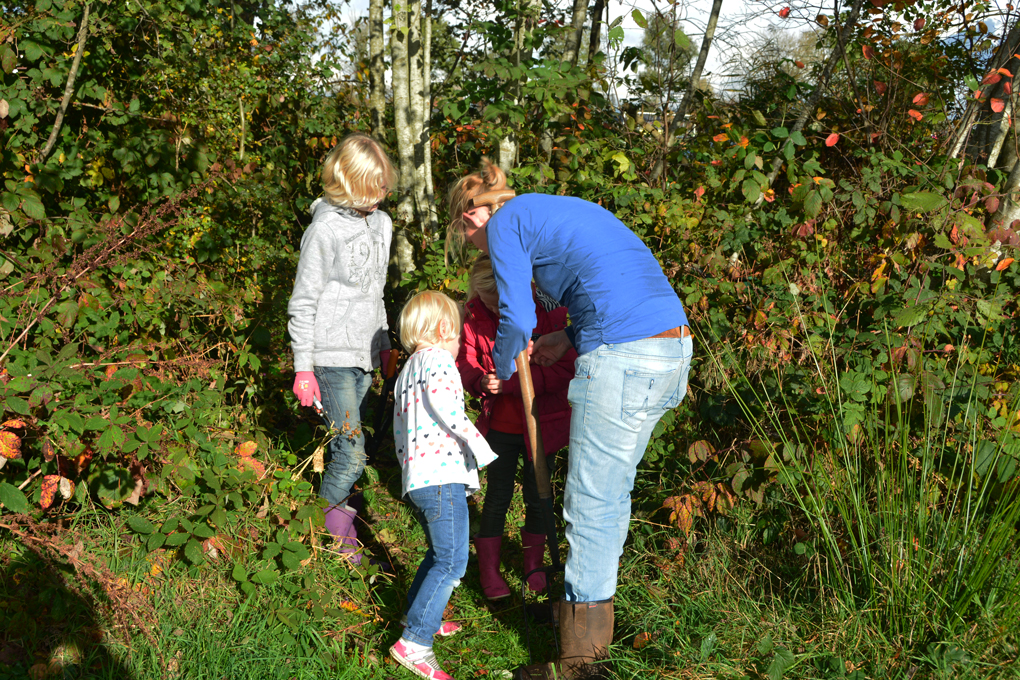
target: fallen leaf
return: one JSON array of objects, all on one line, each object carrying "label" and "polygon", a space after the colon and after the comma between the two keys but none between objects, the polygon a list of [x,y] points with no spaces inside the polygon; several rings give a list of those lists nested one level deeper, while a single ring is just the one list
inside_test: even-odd
[{"label": "fallen leaf", "polygon": [[633,647],[636,651],[642,649],[648,645],[652,640],[652,635],[647,632],[641,632],[635,636],[633,643]]}]

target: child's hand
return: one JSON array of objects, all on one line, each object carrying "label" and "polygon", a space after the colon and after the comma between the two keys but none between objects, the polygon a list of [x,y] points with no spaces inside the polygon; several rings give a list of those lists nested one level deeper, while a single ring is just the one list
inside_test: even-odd
[{"label": "child's hand", "polygon": [[321,400],[320,390],[315,377],[314,372],[310,371],[304,372],[297,372],[293,388],[293,392],[298,399],[302,406],[312,406],[314,399]]},{"label": "child's hand", "polygon": [[499,380],[493,372],[482,377],[480,383],[480,388],[482,392],[486,392],[494,395],[502,393],[503,389],[503,381]]}]

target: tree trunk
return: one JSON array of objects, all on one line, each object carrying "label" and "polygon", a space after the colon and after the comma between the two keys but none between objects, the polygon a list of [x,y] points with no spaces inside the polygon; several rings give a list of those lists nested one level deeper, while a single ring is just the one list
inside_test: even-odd
[{"label": "tree trunk", "polygon": [[605,0],[596,0],[592,12],[592,23],[589,42],[587,65],[589,69],[593,65],[595,56],[597,55],[600,45],[600,33],[605,7]]},{"label": "tree trunk", "polygon": [[384,52],[385,48],[383,14],[384,0],[370,0],[369,9],[369,61],[371,122],[372,132],[377,137],[381,137],[385,112],[385,69]]},{"label": "tree trunk", "polygon": [[687,90],[679,108],[672,122],[668,124],[663,156],[656,161],[651,173],[651,181],[654,182],[659,179],[665,169],[665,158],[669,150],[674,143],[679,129],[684,123],[687,111],[693,99],[693,93],[704,69],[717,26],[722,0],[714,0],[706,30],[699,53],[698,59],[691,74]]},{"label": "tree trunk", "polygon": [[[793,133],[802,131],[808,118],[816,109],[817,105],[827,88],[828,82],[835,67],[843,56],[841,50],[835,49],[827,61],[810,97],[803,107],[801,113],[790,131],[792,137]],[[847,39],[855,28],[863,2],[863,0],[854,0],[854,4],[838,38],[842,44],[846,44]],[[768,180],[769,188],[774,183],[781,169],[785,155],[786,147],[793,144],[792,139],[788,138],[775,159]],[[756,203],[757,204],[764,200],[764,192]]]},{"label": "tree trunk", "polygon": [[394,113],[398,159],[398,191],[399,197],[396,209],[397,227],[394,234],[395,249],[394,254],[398,270],[402,273],[414,271],[413,250],[408,242],[405,230],[414,220],[414,144],[411,123],[411,113],[409,73],[409,51],[410,33],[408,23],[408,14],[406,6],[395,6],[393,12],[393,31],[390,42],[391,48]]},{"label": "tree trunk", "polygon": [[431,126],[432,104],[431,81],[431,57],[433,0],[428,0],[424,17],[423,83],[423,101],[424,121],[423,132],[425,175],[425,190],[428,213],[423,217],[429,234],[435,233],[438,228],[438,212],[436,206],[432,172],[431,141]]},{"label": "tree trunk", "polygon": [[[958,158],[967,146],[974,125],[983,111],[990,111],[989,100],[1003,92],[1004,78],[1001,82],[986,85],[981,88],[979,97],[971,98],[965,112],[950,141],[948,158]],[[988,72],[992,72],[999,68],[1006,67],[1016,76],[1016,66],[1020,61],[1016,61],[1011,65],[1007,66],[1011,60],[1015,59],[1014,55],[1020,48],[1020,22],[1016,22],[1003,42],[999,47],[989,65]],[[974,152],[979,153],[988,147],[983,145]]]},{"label": "tree trunk", "polygon": [[571,25],[574,34],[568,38],[566,48],[563,55],[563,61],[568,63],[572,66],[576,65],[583,37],[583,30],[587,12],[588,0],[573,0],[573,9]]},{"label": "tree trunk", "polygon": [[[514,52],[510,60],[517,67],[524,63],[530,62],[532,57],[531,38],[535,23],[540,15],[541,7],[541,0],[523,0],[523,4],[517,18],[515,33],[515,43]],[[508,124],[506,133],[499,141],[499,166],[507,174],[515,164],[518,150],[519,126],[512,126]],[[519,105],[521,88],[525,75],[511,84],[513,101],[514,106]]]}]

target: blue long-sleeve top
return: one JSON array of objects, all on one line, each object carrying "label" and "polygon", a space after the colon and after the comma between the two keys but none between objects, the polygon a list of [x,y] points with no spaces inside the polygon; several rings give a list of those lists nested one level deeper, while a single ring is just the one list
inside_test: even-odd
[{"label": "blue long-sleeve top", "polygon": [[493,352],[497,376],[506,381],[513,374],[515,357],[526,347],[537,321],[530,283],[532,276],[539,288],[568,308],[571,324],[567,332],[579,354],[585,354],[603,344],[627,342],[647,338],[688,323],[682,304],[652,253],[637,236],[610,212],[596,204],[578,198],[527,193],[510,200],[491,217],[486,227],[487,240],[500,299],[500,321]]}]

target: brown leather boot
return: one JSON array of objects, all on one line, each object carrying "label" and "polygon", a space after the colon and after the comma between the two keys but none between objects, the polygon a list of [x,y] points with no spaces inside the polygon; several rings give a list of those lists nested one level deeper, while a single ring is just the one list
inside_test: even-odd
[{"label": "brown leather boot", "polygon": [[514,678],[521,680],[569,680],[602,677],[599,665],[593,662],[607,657],[607,648],[612,639],[614,620],[613,599],[597,602],[575,602],[559,601],[560,656],[555,662],[519,668]]}]

